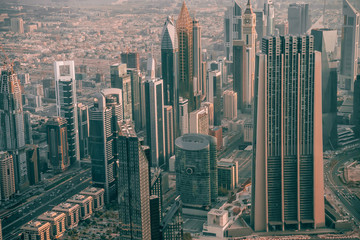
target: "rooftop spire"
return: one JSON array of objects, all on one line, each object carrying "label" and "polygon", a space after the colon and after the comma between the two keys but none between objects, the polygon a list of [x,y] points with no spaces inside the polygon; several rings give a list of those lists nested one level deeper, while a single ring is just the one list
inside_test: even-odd
[{"label": "rooftop spire", "polygon": [[253,10],[251,5],[251,1],[249,0],[248,0],[246,8],[244,14],[253,14]]}]

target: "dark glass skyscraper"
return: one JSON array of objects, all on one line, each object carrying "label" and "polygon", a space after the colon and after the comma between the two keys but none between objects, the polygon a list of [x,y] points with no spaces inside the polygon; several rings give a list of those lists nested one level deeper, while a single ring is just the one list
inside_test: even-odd
[{"label": "dark glass skyscraper", "polygon": [[122,97],[122,93],[121,89],[112,88],[103,90],[95,95],[94,106],[89,109],[90,129],[90,135],[89,142],[92,170],[92,179],[95,187],[100,187],[105,189],[105,200],[107,203],[111,200],[116,199],[116,183],[115,179],[116,175],[116,163],[119,154],[117,146],[118,133],[119,129],[119,123],[123,120]]},{"label": "dark glass skyscraper", "polygon": [[174,21],[171,17],[168,17],[165,23],[162,31],[161,42],[161,57],[162,71],[162,75],[164,86],[164,105],[170,105],[173,107],[174,123],[174,128],[175,136],[180,135],[179,131],[177,124],[179,122],[178,117],[178,104],[179,100],[178,91],[178,85],[179,73],[178,69],[179,59],[179,53],[177,35],[176,29]]},{"label": "dark glass skyscraper", "polygon": [[7,151],[13,155],[15,178],[15,184],[17,191],[28,185],[28,175],[26,162],[25,143],[24,118],[20,83],[16,74],[9,69],[1,70],[0,89],[0,151]]},{"label": "dark glass skyscraper", "polygon": [[148,79],[145,83],[145,92],[146,114],[146,132],[147,144],[150,148],[151,154],[151,166],[156,167],[165,167],[166,162],[165,161],[165,137],[164,118],[163,81],[160,79]]},{"label": "dark glass skyscraper", "polygon": [[88,158],[89,156],[89,117],[88,106],[87,106],[80,103],[78,105],[78,119],[79,137],[80,157],[81,159]]},{"label": "dark glass skyscraper", "polygon": [[140,71],[136,69],[132,69],[128,68],[127,71],[131,78],[131,86],[132,112],[132,119],[135,125],[135,128],[137,131],[141,129],[141,120],[142,122],[141,115],[141,108],[140,99],[141,101],[140,94],[140,84],[141,78],[142,76]]},{"label": "dark glass skyscraper", "polygon": [[119,163],[118,172],[119,177],[118,192],[120,232],[121,239],[142,239],[151,240],[150,210],[149,177],[149,164],[133,128],[134,127],[127,123],[121,123],[120,128],[118,141],[119,157]]},{"label": "dark glass skyscraper", "polygon": [[314,52],[314,36],[263,37],[262,54],[257,55],[256,79],[254,121],[254,157],[252,171],[252,208],[251,223],[255,231],[267,231],[292,229],[317,228],[325,226],[324,201],[322,127],[321,60],[319,52]]}]

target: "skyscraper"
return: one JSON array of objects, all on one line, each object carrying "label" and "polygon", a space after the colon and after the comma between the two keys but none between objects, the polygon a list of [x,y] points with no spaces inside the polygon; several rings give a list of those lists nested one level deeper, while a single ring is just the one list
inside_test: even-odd
[{"label": "skyscraper", "polygon": [[238,109],[244,110],[246,106],[244,99],[245,95],[244,91],[245,91],[246,87],[245,89],[246,69],[247,71],[246,64],[247,66],[246,57],[246,49],[245,42],[241,40],[237,40],[233,42],[233,55],[234,53],[233,62],[234,69],[233,74],[233,89],[237,94],[237,101],[238,101],[237,105]]},{"label": "skyscraper", "polygon": [[68,144],[67,128],[68,124],[65,118],[58,117],[54,117],[47,122],[47,135],[48,151],[48,155],[49,161],[55,172],[61,172],[67,169],[70,165],[69,147]]},{"label": "skyscraper", "polygon": [[[254,11],[254,12],[256,16],[256,25],[257,41],[259,41],[261,47],[261,41],[263,37],[267,35],[267,17],[264,12],[263,10],[256,10],[258,11]],[[256,49],[257,51],[258,53],[258,49]]]},{"label": "skyscraper", "polygon": [[39,147],[36,145],[26,145],[26,153],[28,169],[28,173],[30,185],[34,185],[40,182],[41,180],[41,175],[40,160],[40,156]]},{"label": "skyscraper", "polygon": [[151,165],[154,167],[164,167],[165,161],[165,140],[164,117],[164,112],[163,108],[164,104],[163,95],[163,83],[162,79],[148,79],[145,83],[145,91],[146,113],[146,133],[147,145],[150,146],[151,156]]},{"label": "skyscraper", "polygon": [[267,0],[267,1],[264,5],[264,12],[266,16],[267,22],[266,30],[266,34],[264,36],[268,35],[269,36],[273,35],[274,33],[274,26],[275,28],[274,17],[275,13],[274,4],[272,0]]},{"label": "skyscraper", "polygon": [[130,74],[129,76],[127,72],[127,68],[126,64],[115,64],[110,67],[111,81],[111,88],[118,88],[122,90],[122,94],[123,116],[124,119],[132,119],[132,96],[131,79]]},{"label": "skyscraper", "polygon": [[137,131],[141,129],[141,120],[142,122],[141,115],[141,103],[140,88],[140,84],[142,76],[141,72],[139,70],[135,69],[129,69],[128,67],[127,72],[131,78],[131,89],[132,109],[132,120],[134,121],[135,127]]},{"label": "skyscraper", "polygon": [[176,189],[178,194],[180,195],[184,205],[195,207],[199,207],[210,206],[216,199],[218,195],[217,182],[217,173],[216,140],[213,136],[198,134],[186,134],[176,139],[175,143],[176,161],[175,165],[176,171]]},{"label": "skyscraper", "polygon": [[13,155],[15,178],[15,182],[16,190],[20,190],[28,185],[28,176],[26,163],[25,142],[24,122],[24,118],[20,84],[16,74],[10,69],[1,70],[0,89],[0,151],[7,151]]},{"label": "skyscraper", "polygon": [[132,126],[127,123],[121,123],[120,128],[118,141],[119,153],[119,182],[118,187],[119,215],[120,231],[121,239],[142,239],[151,240],[151,234],[149,194],[149,163],[142,149],[138,139]]},{"label": "skyscraper", "polygon": [[77,101],[76,96],[76,89],[75,74],[74,61],[54,61],[55,76],[55,80],[56,102],[57,116],[66,118],[67,124],[69,152],[70,162],[72,164],[79,160],[80,160],[80,153],[78,131]]},{"label": "skyscraper", "polygon": [[267,37],[263,39],[262,54],[257,55],[257,68],[256,73],[257,85],[254,118],[254,157],[252,171],[252,202],[251,223],[255,231],[267,231],[292,229],[317,228],[325,226],[324,201],[324,186],[322,152],[322,114],[321,91],[321,60],[319,52],[314,52],[314,36]]},{"label": "skyscraper", "polygon": [[[322,78],[322,107],[323,129],[323,142],[324,150],[329,149],[334,149],[337,144],[337,66],[332,66],[334,65],[332,61],[331,56],[336,56],[337,46],[337,30],[327,29],[323,28],[321,29],[312,29],[310,34],[314,36],[314,50],[321,52]],[[354,97],[355,100],[355,94]]]},{"label": "skyscraper", "polygon": [[306,33],[309,28],[311,27],[311,21],[309,13],[309,4],[301,3],[294,3],[289,5],[288,10],[289,33],[295,35],[302,34]]},{"label": "skyscraper", "polygon": [[186,99],[180,98],[179,101],[179,125],[180,133],[179,135],[181,136],[185,134],[189,133],[189,121],[188,104],[188,100]]},{"label": "skyscraper", "polygon": [[189,103],[188,108],[189,111],[193,111],[195,108],[194,90],[193,77],[193,22],[191,18],[185,3],[184,1],[178,18],[176,23],[177,37],[178,35],[179,51],[179,96],[188,99]]},{"label": "skyscraper", "polygon": [[94,106],[89,109],[90,129],[89,145],[92,167],[92,179],[95,187],[105,188],[105,200],[107,203],[116,198],[116,183],[115,179],[116,173],[116,162],[120,153],[117,146],[118,132],[118,124],[123,120],[122,97],[122,89],[112,88],[110,89],[105,89],[95,95]]},{"label": "skyscraper", "polygon": [[248,0],[244,14],[243,19],[244,19],[243,26],[243,38],[245,43],[246,49],[246,71],[245,92],[246,94],[244,99],[247,105],[251,105],[253,100],[254,91],[255,65],[256,43],[257,36],[256,29],[256,16],[252,9],[251,5],[250,0]]},{"label": "skyscraper", "polygon": [[[213,71],[208,72],[209,77],[207,87],[208,85],[206,101],[207,100],[209,102],[214,103],[217,92],[218,89],[216,88],[220,86],[221,76],[221,75],[220,71],[216,70],[215,70]],[[221,92],[221,89],[220,90]]]},{"label": "skyscraper", "polygon": [[140,68],[140,57],[138,52],[124,52],[122,53],[121,54],[121,62],[127,65],[128,68],[132,68],[138,70],[139,72]]},{"label": "skyscraper", "polygon": [[233,91],[229,90],[226,90],[224,93],[224,118],[230,119],[231,120],[235,118],[237,118],[237,93]]},{"label": "skyscraper", "polygon": [[343,19],[344,19],[342,28],[341,49],[340,72],[339,76],[340,88],[347,90],[354,91],[354,82],[358,73],[357,72],[358,62],[359,34],[360,14],[351,4],[348,0],[343,0]]},{"label": "skyscraper", "polygon": [[232,5],[233,6],[228,7],[226,12],[225,15],[224,25],[225,39],[225,55],[227,60],[232,61],[233,59],[233,40],[241,40],[242,38],[243,31],[242,30],[243,25],[242,20],[242,10],[240,4],[235,0],[233,0]]},{"label": "skyscraper", "polygon": [[89,154],[89,115],[88,106],[84,105],[80,102],[78,105],[78,120],[79,136],[80,156],[81,159],[88,158]]},{"label": "skyscraper", "polygon": [[198,19],[194,18],[193,23],[193,69],[194,87],[194,91],[199,94],[202,94],[202,78],[203,80],[202,73],[202,57],[201,36],[201,28]]},{"label": "skyscraper", "polygon": [[12,155],[7,152],[0,152],[0,200],[5,201],[10,199],[15,193],[15,183],[14,164]]},{"label": "skyscraper", "polygon": [[166,105],[164,107],[164,127],[165,133],[164,131],[165,137],[165,162],[167,167],[165,168],[168,168],[168,161],[170,157],[174,155],[174,140],[175,142],[174,127],[173,108],[172,106]]},{"label": "skyscraper", "polygon": [[179,122],[178,115],[178,108],[179,98],[178,87],[179,71],[178,73],[179,55],[178,40],[177,35],[174,18],[168,17],[165,23],[162,31],[161,40],[161,53],[162,75],[164,91],[164,105],[170,105],[173,107],[174,123],[174,133],[176,137],[179,133],[178,122]]},{"label": "skyscraper", "polygon": [[190,129],[189,133],[195,133],[207,135],[209,131],[209,115],[207,109],[208,108],[203,107],[205,108],[201,108],[190,113],[189,125]]}]

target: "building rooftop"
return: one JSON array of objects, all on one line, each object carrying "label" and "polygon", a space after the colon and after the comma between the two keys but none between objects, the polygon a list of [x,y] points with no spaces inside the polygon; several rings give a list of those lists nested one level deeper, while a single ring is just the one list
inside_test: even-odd
[{"label": "building rooftop", "polygon": [[186,134],[180,137],[175,140],[175,145],[180,148],[185,150],[194,151],[200,150],[204,149],[208,147],[210,142],[209,143],[208,136],[200,134]]},{"label": "building rooftop", "polygon": [[120,130],[119,135],[127,137],[137,137],[135,130],[133,126],[130,122],[122,122],[120,125],[121,132]]},{"label": "building rooftop", "polygon": [[81,191],[80,194],[101,194],[99,193],[104,192],[104,189],[102,188],[91,187],[87,187],[87,188]]},{"label": "building rooftop", "polygon": [[88,196],[77,194],[68,199],[68,201],[81,202],[83,202],[92,198],[91,196]]},{"label": "building rooftop", "polygon": [[72,210],[70,209],[75,208],[79,206],[79,205],[74,203],[64,202],[65,203],[61,203],[53,208],[53,210]]},{"label": "building rooftop", "polygon": [[38,218],[42,220],[52,220],[56,219],[56,218],[61,216],[65,216],[64,213],[53,211],[48,211],[44,213],[39,216]]},{"label": "building rooftop", "polygon": [[33,220],[25,224],[22,228],[28,230],[36,230],[36,231],[41,228],[44,227],[49,227],[51,226],[49,222],[38,220]]},{"label": "building rooftop", "polygon": [[228,213],[226,210],[215,209],[211,209],[208,214],[218,216],[222,216]]}]

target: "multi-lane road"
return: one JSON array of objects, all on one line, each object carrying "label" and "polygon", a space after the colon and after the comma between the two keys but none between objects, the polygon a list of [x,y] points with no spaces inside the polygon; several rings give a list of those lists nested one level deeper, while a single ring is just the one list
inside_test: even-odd
[{"label": "multi-lane road", "polygon": [[[339,176],[343,174],[338,170],[343,167],[345,163],[351,159],[360,155],[360,148],[353,148],[355,149],[350,149],[335,156],[327,163],[324,165],[325,179],[325,184],[341,202],[346,209],[348,214],[354,218],[354,221],[358,226],[360,222],[360,201],[358,197],[350,191],[348,187],[342,182]],[[334,161],[333,165],[330,161]]]},{"label": "multi-lane road", "polygon": [[47,191],[44,192],[37,196],[34,196],[32,200],[25,203],[15,208],[10,210],[2,221],[4,240],[16,239],[17,236],[20,232],[20,227],[26,223],[40,215],[44,212],[52,209],[52,208],[60,203],[65,201],[72,196],[90,185],[90,169],[85,169],[87,170],[82,170],[72,174],[72,175],[69,179],[65,180]]}]

